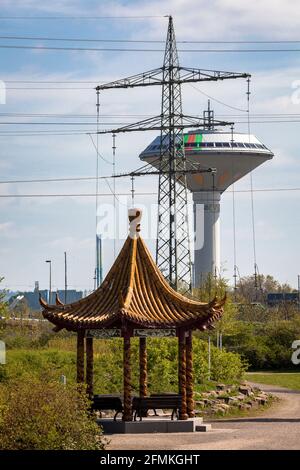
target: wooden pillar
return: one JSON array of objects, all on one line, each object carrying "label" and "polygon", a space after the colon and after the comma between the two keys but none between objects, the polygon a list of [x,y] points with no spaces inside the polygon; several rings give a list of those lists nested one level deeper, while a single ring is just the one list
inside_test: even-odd
[{"label": "wooden pillar", "polygon": [[139,362],[140,370],[139,383],[139,387],[140,397],[146,397],[148,393],[147,386],[147,347],[146,338],[140,338],[139,341]]},{"label": "wooden pillar", "polygon": [[124,337],[123,361],[123,366],[124,400],[124,407],[123,418],[122,416],[123,421],[132,421],[133,418],[132,415],[131,388],[132,388],[131,381],[131,352],[130,335]]},{"label": "wooden pillar", "polygon": [[180,330],[178,334],[178,377],[179,393],[181,396],[181,407],[179,415],[179,420],[187,420],[188,418],[187,410],[186,389],[186,350],[185,331]]},{"label": "wooden pillar", "polygon": [[93,384],[94,380],[93,373],[93,338],[91,337],[87,337],[86,340],[86,377],[87,393],[90,399],[94,398],[93,397]]},{"label": "wooden pillar", "polygon": [[187,407],[187,413],[190,418],[195,417],[194,408],[194,387],[193,366],[193,362],[192,339],[192,331],[190,331],[186,337],[186,385]]},{"label": "wooden pillar", "polygon": [[77,333],[77,383],[83,383],[84,381],[84,344],[85,330],[79,330]]}]

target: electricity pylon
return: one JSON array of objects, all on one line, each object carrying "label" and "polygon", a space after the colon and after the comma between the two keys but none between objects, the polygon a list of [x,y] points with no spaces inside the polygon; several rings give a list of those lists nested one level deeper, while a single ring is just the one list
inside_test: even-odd
[{"label": "electricity pylon", "polygon": [[[115,129],[99,131],[100,134],[153,130],[161,130],[159,169],[158,207],[158,223],[156,261],[158,266],[173,288],[178,289],[190,290],[192,285],[192,269],[190,252],[186,176],[189,172],[206,171],[198,165],[186,160],[184,152],[183,135],[183,129],[193,127],[206,129],[206,121],[200,118],[182,114],[181,84],[208,81],[214,81],[239,78],[248,78],[250,74],[197,69],[184,67],[179,65],[177,48],[172,17],[170,15],[169,20],[163,67],[158,68],[95,87],[98,93],[103,90],[112,89],[157,86],[162,86],[162,102],[160,115]],[[211,124],[216,126],[233,125],[228,122],[213,120]],[[149,174],[150,165],[145,165],[144,174]]]}]

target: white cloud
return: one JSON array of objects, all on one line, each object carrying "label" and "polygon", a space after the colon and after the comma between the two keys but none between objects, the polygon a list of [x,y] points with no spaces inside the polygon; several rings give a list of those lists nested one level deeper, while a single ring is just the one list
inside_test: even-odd
[{"label": "white cloud", "polygon": [[9,233],[14,224],[12,224],[14,223],[9,221],[9,222],[0,223],[0,232],[1,234],[5,234],[5,235]]},{"label": "white cloud", "polygon": [[[186,40],[229,39],[258,39],[297,38],[300,12],[297,2],[280,0],[255,2],[220,0],[209,2],[192,0],[132,1],[128,2],[114,1],[89,2],[83,1],[57,1],[47,3],[34,0],[25,0],[16,14],[38,15],[42,13],[77,15],[134,15],[173,14],[177,38]],[[16,262],[6,257],[10,281],[17,277],[46,279],[46,270],[39,267],[46,251],[62,260],[61,254],[67,248],[76,258],[76,282],[82,285],[93,270],[94,254],[93,226],[78,226],[75,222],[90,213],[90,221],[94,216],[94,199],[40,198],[20,200],[0,199],[4,220],[14,217],[18,224],[18,240],[24,238],[24,245],[16,247]],[[27,137],[1,138],[1,179],[73,176],[80,175],[92,176],[95,172],[95,152],[87,136],[39,137]],[[2,69],[5,80],[85,81],[108,81],[161,65],[163,54],[73,53],[57,52],[57,64],[48,66],[46,53],[28,55],[28,63],[24,65],[12,57],[12,71]],[[252,113],[300,113],[299,106],[291,103],[292,82],[300,77],[300,63],[297,55],[293,55],[293,62],[286,57],[279,63],[275,54],[264,63],[259,56],[204,56],[200,54],[180,54],[181,63],[194,63],[196,67],[209,60],[213,68],[224,68],[224,64],[234,64],[225,68],[253,72],[251,106]],[[254,175],[255,185],[260,187],[285,186],[297,183],[298,140],[297,127],[282,124],[262,125],[251,124],[252,131],[276,153],[274,161],[260,168]],[[56,91],[51,89],[19,91],[8,90],[6,111],[36,113],[66,113],[91,114],[95,112],[95,93],[91,85],[91,90]],[[160,110],[160,89],[155,90],[126,90],[108,92],[101,95],[101,114],[158,114]],[[81,26],[92,25],[91,31],[80,32],[81,36],[104,37],[103,24],[110,25],[118,38],[165,39],[167,19],[148,19],[104,22],[82,22]],[[122,135],[117,136],[117,172],[139,167],[138,154],[155,136],[157,132]],[[1,194],[80,192],[94,192],[94,183],[67,183],[8,185],[0,187]],[[233,81],[219,84],[200,84],[198,88],[224,102],[240,108],[246,107],[245,81]],[[259,208],[264,203],[274,224],[272,232],[288,239],[290,233],[276,221],[276,213],[290,205],[289,197],[296,201],[299,193],[275,195],[271,193],[255,193],[255,202]],[[184,113],[200,114],[208,99],[189,87],[184,87]],[[249,219],[239,228],[239,240],[251,246]],[[32,253],[32,260],[25,263],[22,272],[16,273],[15,267],[24,249]],[[100,137],[100,150],[111,160],[111,137]],[[157,179],[136,181],[136,187],[146,191],[157,188]],[[216,114],[244,114],[214,103]],[[249,216],[249,193],[237,196]],[[130,180],[118,180],[117,191],[130,190]],[[101,162],[100,174],[109,174],[112,167]],[[15,8],[16,1],[3,0],[2,6]],[[269,236],[267,226],[258,226],[261,236]],[[231,227],[222,244],[231,243],[232,231]],[[271,241],[266,251],[271,260],[274,246]],[[240,184],[249,187],[249,179],[243,179]],[[57,227],[61,231],[59,239],[54,232]],[[53,213],[57,214],[58,222],[53,222]],[[66,37],[71,22],[66,22]],[[100,187],[107,191],[104,182]],[[110,253],[105,253],[106,263]],[[51,25],[45,22],[51,32]],[[244,266],[248,263],[245,255]],[[239,127],[246,131],[246,126]]]}]

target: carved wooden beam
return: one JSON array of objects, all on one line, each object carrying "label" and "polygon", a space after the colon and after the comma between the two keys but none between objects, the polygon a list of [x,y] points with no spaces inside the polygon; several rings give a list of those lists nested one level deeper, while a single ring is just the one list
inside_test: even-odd
[{"label": "carved wooden beam", "polygon": [[84,343],[85,331],[83,330],[78,330],[77,335],[77,383],[83,383],[84,381]]},{"label": "carved wooden beam", "polygon": [[187,413],[190,418],[195,417],[194,406],[194,387],[193,366],[193,362],[192,339],[192,330],[186,335],[186,385],[187,407]]},{"label": "carved wooden beam", "polygon": [[90,399],[93,397],[94,371],[93,373],[93,338],[91,337],[87,337],[86,340],[86,378],[87,392]]},{"label": "carved wooden beam", "polygon": [[185,334],[184,330],[180,329],[178,333],[178,377],[179,393],[181,396],[182,403],[181,404],[181,408],[179,414],[179,420],[188,420],[187,407],[186,382],[186,347]]},{"label": "carved wooden beam", "polygon": [[132,387],[131,380],[131,350],[130,335],[125,335],[124,338],[123,361],[123,369],[124,391],[124,407],[123,418],[122,416],[123,421],[132,421],[133,417],[132,416],[132,412],[131,391]]},{"label": "carved wooden beam", "polygon": [[147,375],[147,347],[146,338],[140,338],[139,341],[139,363],[140,367],[139,386],[140,397],[146,397],[148,393],[147,380],[148,376]]}]

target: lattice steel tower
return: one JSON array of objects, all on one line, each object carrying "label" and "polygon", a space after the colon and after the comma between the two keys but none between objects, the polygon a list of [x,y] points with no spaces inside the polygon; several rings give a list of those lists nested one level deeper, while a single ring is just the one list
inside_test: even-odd
[{"label": "lattice steel tower", "polygon": [[[206,119],[195,116],[184,115],[182,111],[181,84],[198,82],[223,80],[237,78],[249,78],[248,74],[223,71],[205,70],[179,66],[177,49],[172,17],[169,16],[168,29],[163,66],[155,69],[97,86],[97,95],[101,90],[155,86],[162,86],[162,99],[161,114],[120,128],[98,131],[98,134],[161,130],[159,158],[150,160],[149,164],[136,171],[129,173],[131,175],[159,174],[158,205],[158,223],[156,260],[159,267],[173,288],[189,290],[192,284],[192,271],[189,238],[186,177],[191,173],[212,172],[211,168],[204,167],[190,160],[186,160],[184,152],[183,129],[190,128],[205,129],[207,125]],[[234,124],[230,122],[219,121],[212,119],[211,125],[215,127]],[[157,169],[156,173],[152,171],[153,167]]]},{"label": "lattice steel tower", "polygon": [[186,170],[183,140],[183,123],[181,89],[179,63],[172,17],[169,20],[163,67],[162,101],[161,116],[162,122],[160,156],[160,168],[158,195],[158,225],[157,238],[156,261],[158,266],[168,280],[171,286],[177,289],[182,285],[191,288],[192,277],[188,217],[186,175],[175,174],[177,170]]}]

